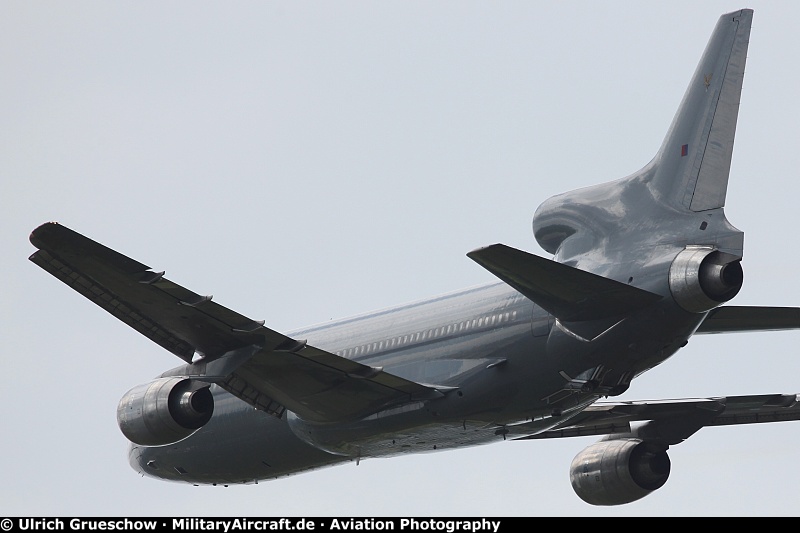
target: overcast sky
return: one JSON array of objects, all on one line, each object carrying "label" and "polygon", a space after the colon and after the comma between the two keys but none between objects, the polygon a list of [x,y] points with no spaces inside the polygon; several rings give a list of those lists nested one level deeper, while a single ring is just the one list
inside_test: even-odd
[{"label": "overcast sky", "polygon": [[[170,279],[280,331],[400,304],[495,280],[464,254],[496,241],[543,255],[529,227],[536,207],[555,193],[623,177],[647,163],[655,155],[719,15],[744,7],[755,10],[726,208],[729,221],[745,232],[744,287],[732,303],[740,305],[800,305],[798,254],[800,135],[799,3],[794,1],[546,2],[522,1],[248,2],[40,2],[8,0],[0,3],[0,141],[2,315],[0,515],[476,516],[797,515],[799,422],[705,429],[671,450],[672,476],[663,488],[637,503],[615,508],[592,508],[573,494],[568,477],[569,461],[595,438],[507,442],[456,451],[361,462],[247,487],[196,487],[141,478],[127,464],[127,442],[115,424],[116,403],[128,389],[181,362],[29,262],[31,230],[47,220],[59,222],[166,273]],[[800,392],[799,332],[698,337],[666,363],[637,379],[622,400]]]}]

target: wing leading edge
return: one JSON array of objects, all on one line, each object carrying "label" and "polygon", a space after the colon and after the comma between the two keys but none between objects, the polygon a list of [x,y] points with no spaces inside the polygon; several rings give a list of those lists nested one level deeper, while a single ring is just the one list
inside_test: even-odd
[{"label": "wing leading edge", "polygon": [[[153,272],[150,267],[121,254],[57,223],[46,223],[32,231],[30,241],[39,250],[30,256],[30,260],[108,312],[188,363],[164,374],[186,376],[218,384],[229,392],[257,408],[280,418],[287,408],[308,421],[339,422],[361,418],[386,407],[415,400],[440,397],[443,393],[433,387],[416,383],[328,352],[264,327],[264,323],[253,320],[212,301],[211,297],[197,294],[165,278],[163,272]],[[195,353],[202,357],[192,364]]]}]

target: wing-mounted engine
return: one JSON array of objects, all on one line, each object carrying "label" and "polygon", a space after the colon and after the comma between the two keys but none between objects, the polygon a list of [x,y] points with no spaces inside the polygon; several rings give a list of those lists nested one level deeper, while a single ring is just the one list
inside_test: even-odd
[{"label": "wing-mounted engine", "polygon": [[695,313],[705,312],[733,298],[741,289],[743,282],[743,271],[740,263],[741,257],[719,251],[709,246],[688,246],[674,258],[669,271],[669,288],[676,302],[685,310]]},{"label": "wing-mounted engine", "polygon": [[593,505],[618,505],[632,502],[640,499],[663,486],[669,477],[671,464],[665,447],[633,438],[599,441],[588,447],[575,457],[570,466],[570,480],[577,495],[586,502]]},{"label": "wing-mounted engine", "polygon": [[133,443],[145,446],[157,446],[171,444],[188,437],[207,423],[213,414],[214,406],[213,396],[206,383],[179,377],[165,377],[133,388],[126,393],[120,401],[117,410],[117,418],[119,426],[125,436]]}]

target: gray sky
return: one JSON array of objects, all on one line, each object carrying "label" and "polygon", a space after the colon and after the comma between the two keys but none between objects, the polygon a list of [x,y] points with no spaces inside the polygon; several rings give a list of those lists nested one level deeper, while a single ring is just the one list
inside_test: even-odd
[{"label": "gray sky", "polygon": [[[29,262],[29,232],[44,221],[57,221],[166,273],[170,279],[282,331],[493,281],[492,276],[464,255],[472,249],[498,241],[542,255],[529,228],[534,209],[552,194],[621,177],[639,169],[654,156],[719,15],[746,6],[755,11],[726,210],[729,220],[745,232],[745,286],[733,302],[740,305],[800,305],[800,283],[796,275],[800,145],[798,2],[785,1],[553,2],[236,2],[35,2],[10,0],[0,3],[0,158],[2,270],[6,287],[0,327],[5,344],[0,392],[4,436],[0,464],[0,515],[475,516],[798,515],[796,446],[800,422],[705,429],[671,451],[672,475],[664,487],[638,503],[611,509],[589,507],[573,494],[568,478],[569,463],[593,438],[538,442],[508,442],[450,452],[370,460],[247,487],[194,487],[141,478],[127,465],[125,440],[115,422],[115,408],[124,392],[181,361],[101,310]],[[679,354],[635,381],[623,400],[799,392],[798,332],[696,337]]]}]

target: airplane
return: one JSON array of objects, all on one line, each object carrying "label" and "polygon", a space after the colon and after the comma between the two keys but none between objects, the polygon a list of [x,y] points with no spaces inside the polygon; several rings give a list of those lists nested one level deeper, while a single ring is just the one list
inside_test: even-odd
[{"label": "airplane", "polygon": [[744,233],[727,221],[724,209],[753,11],[744,8],[720,17],[660,148],[649,164],[627,177],[554,196],[540,205],[533,216],[534,237],[550,259],[497,243],[473,250],[466,255],[500,280],[418,302],[281,333],[169,280],[166,275],[57,223],[45,223],[31,232],[32,262],[182,360],[182,364],[125,393],[116,408],[119,427],[130,443],[128,460],[135,471],[158,479],[210,485],[250,484],[353,461],[446,450],[503,441],[595,436],[601,438],[577,455],[570,466],[570,480],[577,496],[591,505],[622,505],[641,499],[665,485],[672,467],[667,451],[704,427],[799,420],[798,394],[774,394],[644,401],[614,401],[637,377],[675,355],[693,335],[800,329],[800,308],[728,306],[743,286]]}]

